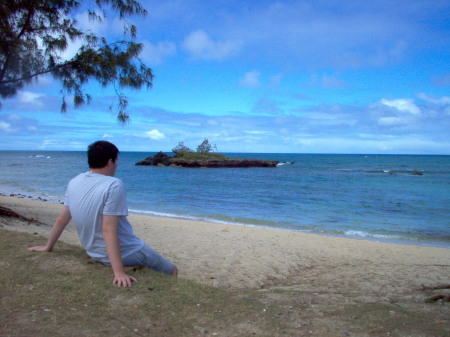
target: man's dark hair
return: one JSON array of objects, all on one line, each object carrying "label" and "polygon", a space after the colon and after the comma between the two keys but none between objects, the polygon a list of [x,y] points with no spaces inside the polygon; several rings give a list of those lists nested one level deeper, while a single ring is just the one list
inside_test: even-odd
[{"label": "man's dark hair", "polygon": [[88,163],[90,168],[98,169],[104,167],[108,164],[109,158],[114,162],[117,160],[119,151],[117,147],[113,144],[107,141],[96,141],[88,146]]}]

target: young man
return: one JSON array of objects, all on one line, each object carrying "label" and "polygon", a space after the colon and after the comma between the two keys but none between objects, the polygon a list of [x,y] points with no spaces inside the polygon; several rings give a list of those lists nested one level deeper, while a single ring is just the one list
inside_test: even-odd
[{"label": "young man", "polygon": [[70,181],[67,188],[64,203],[64,207],[54,224],[45,246],[30,247],[29,251],[46,252],[51,252],[55,244],[71,219],[75,222],[81,244],[91,258],[98,261],[111,266],[114,274],[113,284],[118,286],[130,287],[132,282],[138,282],[135,278],[125,273],[124,266],[145,266],[160,272],[177,276],[178,270],[176,266],[147,245],[140,239],[134,235],[130,224],[127,219],[128,211],[124,183],[119,179],[114,177],[116,172],[119,151],[115,145],[106,141],[98,141],[88,146],[88,162],[90,170],[77,176]]}]

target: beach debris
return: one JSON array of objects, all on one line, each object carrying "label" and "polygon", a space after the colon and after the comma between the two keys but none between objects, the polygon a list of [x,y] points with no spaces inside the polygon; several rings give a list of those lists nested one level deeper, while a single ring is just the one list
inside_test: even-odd
[{"label": "beach debris", "polygon": [[6,207],[2,206],[0,206],[0,216],[4,216],[17,218],[28,222],[29,225],[31,222],[38,223],[42,223],[37,220],[33,218],[29,218],[22,215]]},{"label": "beach debris", "polygon": [[442,303],[449,302],[450,302],[450,294],[445,295],[441,294],[437,295],[431,296],[425,299],[425,303],[430,303],[435,302],[439,300],[442,300]]},{"label": "beach debris", "polygon": [[420,289],[417,290],[421,290],[423,291],[428,290],[435,290],[446,289],[450,289],[450,284],[443,284],[435,286],[426,286],[422,284]]},{"label": "beach debris", "polygon": [[[442,304],[446,302],[450,302],[450,294],[435,294],[437,295],[430,296],[425,299],[425,303],[432,303],[441,300]],[[426,286],[422,284],[420,289],[416,289],[422,291],[435,290],[450,289],[450,284],[442,284],[435,286]]]}]

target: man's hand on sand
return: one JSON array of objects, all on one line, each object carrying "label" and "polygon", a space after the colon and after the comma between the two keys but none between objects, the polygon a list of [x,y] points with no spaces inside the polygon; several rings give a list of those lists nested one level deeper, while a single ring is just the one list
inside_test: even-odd
[{"label": "man's hand on sand", "polygon": [[113,285],[117,285],[119,287],[131,287],[132,282],[137,282],[137,279],[132,276],[125,274],[120,274],[122,275],[115,276],[113,281]]},{"label": "man's hand on sand", "polygon": [[48,246],[36,246],[32,247],[29,247],[28,250],[32,252],[51,252],[51,250],[46,247]]}]

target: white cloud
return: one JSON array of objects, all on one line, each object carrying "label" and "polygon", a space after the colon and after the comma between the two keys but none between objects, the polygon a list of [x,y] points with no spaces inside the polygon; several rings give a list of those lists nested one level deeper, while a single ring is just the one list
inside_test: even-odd
[{"label": "white cloud", "polygon": [[437,105],[450,105],[450,97],[445,96],[438,98],[432,96],[425,93],[418,93],[417,96],[418,98],[423,100],[423,101]]},{"label": "white cloud", "polygon": [[242,131],[247,134],[259,135],[272,134],[272,132],[270,131],[252,130],[244,131],[246,130]]},{"label": "white cloud", "polygon": [[36,120],[22,117],[18,114],[15,113],[4,116],[0,121],[0,133],[6,134],[17,135],[27,135],[27,136],[36,131],[38,131]]},{"label": "white cloud", "polygon": [[240,50],[241,46],[241,42],[228,40],[229,41],[214,41],[202,30],[196,30],[188,35],[183,43],[183,47],[189,52],[194,59],[213,60],[223,60],[236,55]]},{"label": "white cloud", "polygon": [[8,123],[1,121],[0,122],[0,130],[6,132],[10,132],[11,130],[11,125]]},{"label": "white cloud", "polygon": [[409,113],[413,115],[420,115],[421,113],[421,109],[410,99],[401,99],[391,100],[383,99],[379,102],[384,105],[395,109],[401,112]]},{"label": "white cloud", "polygon": [[154,129],[150,131],[145,132],[146,136],[154,140],[161,140],[165,138],[165,135],[158,130],[156,129]]},{"label": "white cloud", "polygon": [[147,41],[144,41],[144,48],[141,54],[142,59],[149,64],[154,66],[159,65],[163,62],[165,58],[175,55],[177,49],[175,44],[171,42],[166,41],[162,42],[158,42],[157,44],[153,44]]},{"label": "white cloud", "polygon": [[283,77],[281,74],[278,74],[274,76],[270,79],[270,85],[271,87],[276,88],[280,87],[281,83],[281,81]]},{"label": "white cloud", "polygon": [[[92,19],[89,18],[88,12],[84,12],[76,15],[75,20],[77,21],[77,25],[81,30],[94,33],[94,34],[102,36],[109,31],[108,27],[109,25],[106,19],[101,21]],[[68,60],[72,59],[83,45],[83,41],[77,39],[72,42],[69,38],[67,48],[60,54],[61,60]],[[100,13],[96,13],[101,17],[104,16]]]},{"label": "white cloud", "polygon": [[258,114],[262,114],[277,115],[282,114],[283,110],[284,109],[280,108],[280,103],[277,102],[267,98],[263,98],[258,100],[255,104],[253,108],[253,111]]},{"label": "white cloud", "polygon": [[[47,103],[49,102],[45,102],[46,94],[37,93],[30,91],[19,91],[14,99],[14,106],[15,112],[22,109],[29,110],[40,110],[44,108],[48,108]],[[7,118],[14,118],[14,113]]]},{"label": "white cloud", "polygon": [[315,73],[311,75],[311,77],[310,84],[314,86],[318,86],[330,89],[331,88],[342,88],[346,87],[346,83],[338,78],[334,75],[322,74],[321,76]]},{"label": "white cloud", "polygon": [[219,125],[219,123],[215,120],[210,119],[210,120],[207,121],[207,124],[210,126],[214,127]]},{"label": "white cloud", "polygon": [[439,76],[435,76],[433,79],[433,83],[438,86],[449,86],[450,84],[450,74],[446,74],[446,75]]},{"label": "white cloud", "polygon": [[[96,14],[102,19],[91,19],[87,11],[86,12],[80,13],[75,16],[76,22],[77,20],[77,25],[82,31],[92,33],[98,36],[105,36],[112,35],[119,36],[123,34],[123,23],[118,16],[110,19],[102,15],[104,14],[97,10]],[[59,55],[64,60],[68,60],[73,58],[84,44],[84,41],[77,39],[72,41],[68,38],[68,45],[66,49]]]},{"label": "white cloud", "polygon": [[336,77],[332,75],[328,75],[324,74],[322,77],[322,85],[327,88],[342,88],[346,86],[344,82]]},{"label": "white cloud", "polygon": [[89,31],[97,35],[104,35],[109,29],[108,21],[105,17],[104,19],[102,13],[98,11],[96,14],[101,18],[103,18],[101,20],[93,19],[90,18],[88,12],[79,13],[75,17],[76,20],[78,25],[82,30]]},{"label": "white cloud", "polygon": [[385,99],[381,99],[378,103],[378,105],[382,109],[376,112],[379,116],[377,122],[379,126],[394,127],[413,126],[414,124],[419,122],[419,120],[422,115],[422,109],[414,103],[412,99],[395,99],[391,100]]},{"label": "white cloud", "polygon": [[22,119],[22,117],[20,115],[16,114],[11,114],[7,116],[7,119],[11,121],[21,121]]},{"label": "white cloud", "polygon": [[268,87],[273,88],[279,88],[281,85],[281,81],[284,75],[280,74],[277,74],[273,76],[265,83],[260,80],[261,74],[258,70],[251,70],[253,71],[246,72],[240,80],[239,79],[238,85],[239,87],[252,88]]},{"label": "white cloud", "polygon": [[239,84],[240,87],[256,88],[261,86],[262,85],[259,79],[260,75],[261,75],[259,71],[254,70],[244,74],[243,78],[240,79]]},{"label": "white cloud", "polygon": [[42,141],[38,146],[39,149],[44,150],[49,148],[53,148],[54,146],[59,144],[60,143],[59,140],[54,139],[50,139],[46,137]]},{"label": "white cloud", "polygon": [[306,152],[329,153],[412,153],[421,153],[424,149],[436,147],[440,145],[432,141],[418,137],[414,135],[407,135],[398,137],[394,137],[389,135],[373,135],[373,137],[366,136],[357,138],[343,136],[345,135],[330,137],[323,135],[302,135],[297,138],[293,137],[291,141],[298,149]]},{"label": "white cloud", "polygon": [[61,52],[60,56],[62,60],[69,60],[73,58],[78,52],[81,47],[82,47],[83,43],[83,42],[79,40],[74,40],[76,41],[68,41],[68,45],[66,49],[62,52]]},{"label": "white cloud", "polygon": [[25,91],[20,91],[18,95],[19,100],[21,103],[34,104],[40,104],[39,99],[46,96],[43,94],[39,94],[31,92]]},{"label": "white cloud", "polygon": [[384,126],[396,126],[408,124],[410,121],[410,119],[409,118],[399,117],[382,117],[378,120],[378,124]]}]

